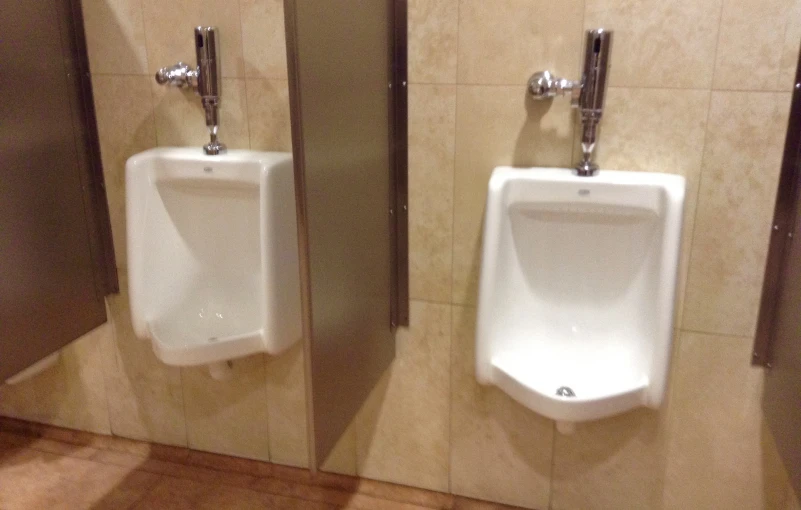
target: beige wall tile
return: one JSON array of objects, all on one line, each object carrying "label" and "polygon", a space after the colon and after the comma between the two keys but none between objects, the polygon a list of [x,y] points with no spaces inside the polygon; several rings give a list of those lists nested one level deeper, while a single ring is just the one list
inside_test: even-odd
[{"label": "beige wall tile", "polygon": [[306,408],[304,374],[304,356],[302,343],[298,343],[285,353],[272,357],[267,357],[266,372],[268,409],[267,414],[267,429],[269,430],[270,460],[275,463],[303,467],[308,466],[308,453],[306,419]]},{"label": "beige wall tile", "polygon": [[449,385],[451,306],[412,301],[410,311],[411,324],[409,328],[400,330],[396,336],[397,353],[392,365],[384,374],[368,398],[359,414],[357,434],[358,462],[358,474],[363,477],[440,491],[448,491],[449,457],[449,411],[450,389]]},{"label": "beige wall tile", "polygon": [[497,388],[480,386],[475,379],[475,309],[453,306],[453,334],[451,354],[451,396],[451,491],[456,494],[530,508],[545,509],[549,504],[553,433],[553,423],[518,404]]},{"label": "beige wall tile", "polygon": [[193,31],[195,26],[202,25],[218,26],[220,35],[221,65],[223,77],[244,77],[244,62],[242,46],[242,35],[239,2],[230,0],[172,0],[168,2],[161,0],[142,0],[147,44],[147,57],[150,73],[154,73],[161,67],[172,65],[180,61],[193,65],[196,61]]},{"label": "beige wall tile", "polygon": [[247,101],[250,142],[252,150],[281,151],[292,152],[291,127],[288,84],[287,80],[274,80],[248,79],[246,83],[247,89]]},{"label": "beige wall tile", "polygon": [[708,88],[712,82],[715,58],[715,51],[722,0],[647,0],[634,2],[627,0],[587,0],[584,24],[585,29],[604,28],[614,30],[613,54],[611,59],[610,84],[614,86],[637,87],[665,87]]},{"label": "beige wall tile", "polygon": [[183,446],[187,445],[185,420],[180,368],[164,365],[155,356],[150,342],[136,337],[132,329],[127,290],[127,274],[120,272],[121,293],[108,298],[114,330],[115,341],[104,357],[104,368],[112,433],[122,437]]},{"label": "beige wall tile", "polygon": [[641,408],[621,415],[597,421],[578,424],[576,432],[571,435],[555,434],[554,446],[552,509],[604,510],[608,509],[623,510],[660,509],[666,466],[666,411],[661,413]]},{"label": "beige wall tile", "polygon": [[714,89],[739,90],[777,90],[788,89],[786,85],[780,87],[779,83],[786,43],[785,38],[786,30],[789,20],[795,0],[726,0],[723,7],[713,85]]},{"label": "beige wall tile", "polygon": [[556,74],[571,79],[577,79],[583,38],[582,30],[583,0],[564,0],[557,2],[546,0],[461,0],[459,9],[458,46],[458,82],[462,84],[497,84],[516,85],[522,92],[530,75],[534,72],[547,69]]},{"label": "beige wall tile", "polygon": [[27,380],[14,385],[0,384],[0,415],[15,417],[21,419],[106,434],[110,433],[106,390],[103,375],[103,352],[113,340],[111,324],[106,323],[86,334],[63,348],[57,364]]},{"label": "beige wall tile", "polygon": [[453,303],[474,304],[476,300],[480,258],[482,221],[488,181],[494,167],[501,165],[567,167],[571,165],[573,122],[569,101],[537,102],[526,98],[525,87],[469,86],[458,86],[454,196]]},{"label": "beige wall tile", "polygon": [[758,93],[714,92],[712,98],[686,294],[683,325],[686,329],[724,334],[751,336],[754,332],[763,277],[778,176],[780,169],[790,98],[788,93]]},{"label": "beige wall tile", "polygon": [[242,25],[242,39],[244,54],[245,73],[248,78],[287,79],[287,68],[283,0],[239,0]]},{"label": "beige wall tile", "polygon": [[673,390],[667,475],[664,500],[666,509],[706,509],[735,508],[744,510],[780,508],[786,494],[785,475],[773,441],[763,422],[760,408],[762,395],[763,369],[750,365],[752,341],[751,337],[726,337],[684,333],[681,341]]},{"label": "beige wall tile", "polygon": [[459,0],[408,0],[408,75],[410,83],[456,83],[458,18]]},{"label": "beige wall tile", "polygon": [[410,294],[412,298],[440,302],[450,302],[451,290],[454,154],[456,111],[456,86],[411,85],[409,90],[409,238]]},{"label": "beige wall tile", "polygon": [[[652,89],[609,88],[599,143],[596,150],[598,164],[605,169],[673,173],[681,175],[687,179],[683,236],[677,310],[677,327],[681,324],[682,303],[689,261],[697,198],[699,186],[710,93],[700,90]],[[580,139],[580,130],[576,129],[577,144]]]},{"label": "beige wall tile", "polygon": [[795,83],[796,70],[799,59],[799,43],[801,40],[801,1],[795,0],[785,19],[786,25],[784,37],[784,45],[779,70],[777,89],[785,91],[792,91]]},{"label": "beige wall tile", "polygon": [[95,109],[101,153],[117,266],[123,268],[127,265],[127,246],[125,206],[125,164],[127,159],[134,154],[156,146],[156,138],[150,82],[153,78],[142,76],[100,76],[94,75],[92,81]]},{"label": "beige wall tile", "polygon": [[230,378],[223,380],[212,380],[207,366],[182,368],[182,383],[186,417],[187,440],[189,448],[235,456],[269,461],[268,423],[267,416],[268,402],[265,380],[265,361],[262,354],[231,360],[232,373]]},{"label": "beige wall tile", "polygon": [[141,0],[83,0],[81,3],[90,69],[93,74],[149,74]]},{"label": "beige wall tile", "polygon": [[[153,80],[151,85],[155,104],[155,117],[158,146],[192,146],[201,147],[209,142],[209,135],[205,123],[204,113],[199,97],[190,90],[159,85]],[[247,110],[245,79],[222,79],[222,96],[220,116],[219,138],[230,149],[248,149],[250,145]]]}]

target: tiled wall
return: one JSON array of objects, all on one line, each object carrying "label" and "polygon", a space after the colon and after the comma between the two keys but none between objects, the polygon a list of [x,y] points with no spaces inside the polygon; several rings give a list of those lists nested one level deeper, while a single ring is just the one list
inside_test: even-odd
[{"label": "tiled wall", "polygon": [[[410,195],[412,326],[398,335],[398,355],[341,441],[328,465],[333,470],[539,509],[791,509],[795,503],[760,413],[762,373],[749,362],[801,27],[801,0],[409,0]],[[660,412],[641,410],[581,426],[573,436],[555,434],[553,423],[518,405],[498,390],[477,385],[473,374],[475,309],[481,226],[487,179],[494,165],[570,165],[575,160],[577,130],[567,102],[533,103],[525,98],[525,81],[532,72],[546,68],[569,77],[578,76],[583,30],[600,26],[616,30],[611,80],[598,157],[604,168],[680,173],[688,179],[682,279],[670,397]],[[124,268],[122,169],[126,156],[154,145],[200,144],[203,138],[201,114],[193,97],[155,86],[151,76],[158,66],[193,57],[188,31],[194,23],[215,23],[223,28],[225,99],[222,138],[233,147],[288,150],[289,144],[281,0],[84,0],[98,115],[119,264]],[[211,381],[202,369],[178,370],[157,363],[148,345],[132,337],[124,295],[109,299],[113,321],[72,345],[57,368],[19,387],[0,389],[0,408],[5,413],[75,427],[302,465],[305,454],[300,350],[275,359],[257,357],[235,362],[236,376],[228,382]]]}]

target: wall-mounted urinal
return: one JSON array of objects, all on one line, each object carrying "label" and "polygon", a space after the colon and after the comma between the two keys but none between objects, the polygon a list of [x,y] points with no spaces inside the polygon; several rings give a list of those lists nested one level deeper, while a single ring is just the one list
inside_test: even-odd
[{"label": "wall-mounted urinal", "polygon": [[599,171],[592,177],[578,176],[574,170],[537,168],[523,169],[496,167],[490,180],[485,221],[477,323],[477,378],[481,383],[496,385],[523,405],[556,421],[561,431],[569,431],[572,422],[603,418],[641,406],[658,408],[665,394],[673,333],[673,321],[681,236],[685,181],[681,176],[656,173]]},{"label": "wall-mounted urinal", "polygon": [[210,365],[214,376],[223,375],[226,361],[259,352],[277,354],[301,338],[301,330],[297,238],[292,159],[290,154],[247,151],[233,151],[211,156],[199,148],[162,148],[145,151],[130,158],[126,164],[128,259],[131,315],[136,336],[151,340],[157,358],[170,365]]}]

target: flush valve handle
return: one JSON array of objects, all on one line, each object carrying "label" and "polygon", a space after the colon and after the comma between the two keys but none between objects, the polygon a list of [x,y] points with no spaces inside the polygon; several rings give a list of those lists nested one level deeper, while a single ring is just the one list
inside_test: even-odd
[{"label": "flush valve handle", "polygon": [[572,81],[567,79],[554,76],[550,71],[543,71],[534,73],[528,80],[528,91],[531,97],[536,100],[545,100],[560,96],[570,95],[573,106],[577,106],[581,92],[581,83],[578,81]]},{"label": "flush valve handle", "polygon": [[183,62],[179,62],[173,65],[161,68],[156,72],[155,79],[158,84],[163,85],[168,85],[183,88],[191,88],[197,91],[198,83],[198,72],[196,68],[193,68]]}]

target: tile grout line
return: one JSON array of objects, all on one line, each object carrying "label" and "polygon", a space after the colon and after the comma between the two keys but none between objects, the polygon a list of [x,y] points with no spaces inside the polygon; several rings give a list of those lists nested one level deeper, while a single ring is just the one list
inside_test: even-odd
[{"label": "tile grout line", "polygon": [[251,137],[250,120],[251,115],[251,111],[249,101],[249,94],[248,79],[243,78],[244,92],[244,112],[246,119],[245,123],[245,127],[247,134],[248,145],[248,149],[252,150],[253,144]]},{"label": "tile grout line", "polygon": [[456,2],[456,53],[455,78],[456,84],[452,85],[454,97],[454,112],[453,123],[454,133],[451,171],[451,239],[450,262],[450,284],[449,307],[450,319],[449,323],[450,335],[450,342],[448,356],[448,482],[448,493],[453,495],[453,410],[454,392],[453,379],[454,361],[453,356],[455,341],[455,309],[453,304],[454,298],[454,268],[456,197],[456,171],[458,130],[459,94],[458,82],[459,74],[459,51],[461,0]]},{"label": "tile grout line", "polygon": [[243,67],[242,70],[242,79],[244,83],[244,114],[246,119],[245,124],[245,128],[247,135],[248,149],[252,149],[253,144],[251,139],[250,118],[251,111],[249,101],[247,64],[245,54],[245,44],[244,29],[242,17],[241,0],[237,0],[236,5],[239,19],[241,54]]},{"label": "tile grout line", "polygon": [[[261,376],[264,386],[265,410],[267,418],[264,424],[264,428],[266,437],[267,455],[269,462],[272,462],[272,457],[273,453],[270,441],[270,428],[269,421],[270,413],[269,382],[269,368],[268,355],[265,353],[261,353],[261,366],[262,372]],[[305,407],[304,405],[304,423],[305,421]],[[307,453],[308,451],[309,445],[307,445]]]},{"label": "tile grout line", "polygon": [[451,301],[441,301],[433,299],[422,298],[414,297],[410,297],[410,302],[417,302],[436,305],[448,305],[455,304]]},{"label": "tile grout line", "polygon": [[[782,62],[784,59],[785,50],[782,46],[779,56],[779,61],[775,86],[775,91],[781,90],[781,85],[783,76],[782,67]],[[785,22],[782,40],[783,45],[787,39],[787,35],[789,31],[789,22],[785,21]],[[793,77],[793,82],[795,79]],[[789,9],[792,11],[792,8]]]},{"label": "tile grout line", "polygon": [[135,73],[113,72],[94,72],[90,71],[91,76],[102,76],[106,77],[108,76],[121,77],[151,77],[151,73]]},{"label": "tile grout line", "polygon": [[[186,391],[184,381],[184,370],[190,369],[186,367],[176,367],[179,371],[179,376],[181,388],[182,404],[183,415],[185,436],[184,441],[186,449],[190,449],[188,416],[187,411],[187,406]],[[168,367],[168,371],[169,369],[172,367]]]},{"label": "tile grout line", "polygon": [[551,449],[551,456],[549,480],[549,489],[547,509],[552,510],[553,506],[554,480],[554,474],[556,462],[556,440],[557,438],[556,421],[551,419],[552,434]]},{"label": "tile grout line", "polygon": [[[150,98],[150,115],[153,125],[153,135],[156,143],[156,147],[160,146],[159,138],[156,115],[156,96],[152,84],[148,81],[148,90]],[[149,71],[151,63],[147,33],[147,23],[145,23],[145,13],[144,0],[139,0],[140,13],[142,17],[142,29],[145,48],[145,69]],[[149,72],[144,75],[138,74],[136,76],[151,76]]]},{"label": "tile grout line", "polygon": [[[648,90],[683,91],[703,91],[753,93],[770,93],[774,94],[783,93],[792,93],[792,86],[785,89],[780,89],[734,88],[712,87],[683,87],[667,86],[617,85],[611,86],[610,84],[609,89]],[[425,82],[411,82],[411,85],[454,85],[460,88],[467,87],[474,87],[519,88],[519,84],[499,83],[447,83]]]},{"label": "tile grout line", "polygon": [[708,91],[708,99],[706,119],[705,121],[703,141],[701,149],[701,158],[698,176],[697,190],[695,192],[695,208],[693,212],[692,227],[689,237],[689,254],[688,258],[684,285],[683,294],[680,298],[680,302],[682,306],[681,315],[681,322],[678,329],[682,330],[684,325],[687,320],[687,312],[688,308],[687,295],[690,287],[692,263],[694,258],[695,246],[694,242],[698,224],[698,214],[701,204],[701,192],[703,183],[705,162],[707,157],[706,152],[707,143],[709,138],[710,123],[712,111],[713,96],[715,91],[714,86],[714,79],[716,71],[717,54],[719,49],[721,31],[724,8],[726,0],[722,0],[721,4],[715,49],[714,54],[712,83]]},{"label": "tile grout line", "polygon": [[[109,394],[110,380],[108,369],[105,364],[110,360],[106,358],[108,354],[113,354],[114,364],[116,365],[117,322],[114,318],[108,296],[104,296],[104,302],[108,325],[110,332],[110,338],[105,339],[105,343],[111,345],[106,345],[105,350],[105,354],[101,350],[101,378],[104,387],[106,416],[108,421],[108,428],[109,434],[114,435],[111,413],[111,402]],[[117,270],[119,274],[120,269],[118,266]]]},{"label": "tile grout line", "polygon": [[679,334],[683,333],[687,333],[708,336],[726,337],[727,338],[742,340],[753,341],[753,334],[749,335],[741,335],[709,331],[705,331],[693,329],[683,328],[678,328]]}]

